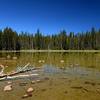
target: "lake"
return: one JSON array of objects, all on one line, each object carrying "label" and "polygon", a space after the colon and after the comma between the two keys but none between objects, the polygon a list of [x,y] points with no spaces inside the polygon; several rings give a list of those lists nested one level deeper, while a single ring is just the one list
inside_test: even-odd
[{"label": "lake", "polygon": [[[0,100],[10,100],[12,99],[17,100],[21,100],[23,95],[24,95],[27,88],[32,87],[34,88],[34,90],[32,94],[32,97],[24,98],[27,100],[73,100],[100,100],[99,98],[100,94],[100,53],[98,52],[0,52],[0,64],[4,65],[5,66],[4,73],[7,73],[11,72],[15,70],[19,67],[23,67],[24,66],[28,63],[30,63],[30,67],[31,66],[38,69],[37,70],[29,72],[24,73],[26,74],[30,74],[31,73],[38,74],[38,76],[31,76],[27,78],[19,78],[7,80],[0,81]],[[4,92],[3,89],[6,84],[7,86],[7,82],[9,81],[13,82],[12,83],[13,90],[9,92]],[[33,85],[32,81],[37,81],[35,80],[40,80],[40,82],[35,82]],[[24,82],[25,83],[27,83],[23,86],[19,85]]]}]

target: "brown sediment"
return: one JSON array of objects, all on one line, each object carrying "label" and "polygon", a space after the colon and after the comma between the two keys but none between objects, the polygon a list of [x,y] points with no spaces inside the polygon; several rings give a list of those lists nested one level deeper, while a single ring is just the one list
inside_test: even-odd
[{"label": "brown sediment", "polygon": [[81,86],[74,86],[70,88],[77,89],[84,90],[85,92],[89,92],[89,90]]},{"label": "brown sediment", "polygon": [[19,82],[19,86],[25,86],[29,83],[25,82],[21,82],[20,84]]},{"label": "brown sediment", "polygon": [[89,90],[85,88],[82,89],[86,92],[89,92]]},{"label": "brown sediment", "polygon": [[46,91],[46,89],[41,89],[42,92]]},{"label": "brown sediment", "polygon": [[70,88],[77,89],[82,89],[84,87],[80,86],[74,86]]},{"label": "brown sediment", "polygon": [[95,86],[96,84],[97,83],[87,81],[83,82],[86,84],[91,84],[89,85]]},{"label": "brown sediment", "polygon": [[65,94],[69,93],[67,92],[69,91],[64,91]]},{"label": "brown sediment", "polygon": [[99,95],[100,93],[100,89],[96,89],[96,91]]}]

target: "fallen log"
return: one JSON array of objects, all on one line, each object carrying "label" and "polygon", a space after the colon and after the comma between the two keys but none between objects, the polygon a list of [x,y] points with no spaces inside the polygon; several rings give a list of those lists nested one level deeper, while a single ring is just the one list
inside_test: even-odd
[{"label": "fallen log", "polygon": [[7,76],[7,74],[4,74],[0,76],[0,78],[8,77]]},{"label": "fallen log", "polygon": [[35,76],[38,76],[38,74],[26,74],[28,75],[24,74],[26,75],[20,75],[12,76],[8,76],[0,78],[0,81],[7,79],[11,79],[22,78]]},{"label": "fallen log", "polygon": [[32,69],[27,69],[23,71],[23,70],[18,72],[14,72],[9,74],[6,75],[8,76],[13,76],[18,74],[23,73],[30,71],[35,70],[35,68],[30,68]]},{"label": "fallen log", "polygon": [[33,74],[23,75],[19,75],[17,74],[23,73],[34,70],[39,69],[37,68],[32,68],[24,69],[29,66],[29,63],[25,65],[22,69],[18,71],[14,71],[8,74],[3,74],[0,76],[0,80],[9,79],[11,79],[21,77],[27,77],[37,75],[39,74]]}]

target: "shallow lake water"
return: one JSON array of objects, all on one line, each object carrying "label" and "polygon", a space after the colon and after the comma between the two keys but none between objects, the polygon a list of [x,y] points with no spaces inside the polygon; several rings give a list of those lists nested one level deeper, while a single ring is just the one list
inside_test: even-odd
[{"label": "shallow lake water", "polygon": [[[21,52],[4,52],[0,53],[0,66],[1,64],[5,66],[4,73],[8,73],[17,69],[17,67],[22,67],[28,63],[35,68],[37,68],[38,69],[30,72],[23,73],[26,74],[39,74],[36,76],[31,76],[27,78],[27,77],[22,78],[18,78],[10,80],[5,79],[7,80],[0,81],[0,100],[12,100],[10,99],[18,100],[22,100],[22,96],[24,95],[27,88],[32,87],[33,87],[34,90],[32,94],[32,97],[24,98],[27,100],[73,100],[100,100],[100,57],[100,53],[90,52],[92,53],[86,52],[79,52],[81,53],[75,52],[76,53],[72,52],[73,53],[67,52]],[[13,90],[8,92],[3,92],[4,86],[6,86],[8,81],[11,81]],[[38,81],[36,80],[40,80],[40,82],[37,82],[33,84],[32,81]],[[23,86],[19,84],[25,83],[25,85]]]}]

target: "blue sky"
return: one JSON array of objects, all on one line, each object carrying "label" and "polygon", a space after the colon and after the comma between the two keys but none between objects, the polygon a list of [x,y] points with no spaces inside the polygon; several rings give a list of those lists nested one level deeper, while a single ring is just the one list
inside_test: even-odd
[{"label": "blue sky", "polygon": [[18,32],[24,31],[32,33],[35,33],[38,28],[41,29],[39,30],[45,34],[53,34],[57,33],[61,30],[64,29],[68,32],[72,31],[73,32],[77,33],[78,32],[86,31],[91,29],[91,27],[96,27],[98,30],[100,27],[100,0],[0,0],[0,29],[2,29],[7,26],[12,28]]}]

